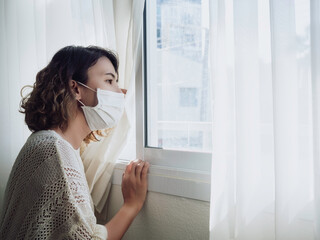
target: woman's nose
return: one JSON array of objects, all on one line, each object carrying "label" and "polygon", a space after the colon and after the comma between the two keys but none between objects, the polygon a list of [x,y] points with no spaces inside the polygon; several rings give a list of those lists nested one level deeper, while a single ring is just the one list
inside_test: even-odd
[{"label": "woman's nose", "polygon": [[127,89],[123,89],[121,88],[122,93],[125,94],[127,93]]}]

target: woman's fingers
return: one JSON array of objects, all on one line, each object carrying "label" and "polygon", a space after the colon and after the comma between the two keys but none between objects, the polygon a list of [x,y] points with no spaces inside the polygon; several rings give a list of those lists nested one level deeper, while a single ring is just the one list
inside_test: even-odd
[{"label": "woman's fingers", "polygon": [[126,167],[125,172],[129,174],[133,173],[134,175],[135,173],[135,167],[139,161],[143,161],[141,160],[137,161],[131,161]]},{"label": "woman's fingers", "polygon": [[138,180],[139,182],[141,179],[141,174],[143,167],[144,169],[145,162],[141,162],[137,165],[136,170],[136,177]]},{"label": "woman's fingers", "polygon": [[126,166],[125,173],[130,174],[133,162],[131,162]]},{"label": "woman's fingers", "polygon": [[134,178],[135,177],[135,173],[137,164],[137,162],[133,162],[131,168],[130,174],[130,178]]},{"label": "woman's fingers", "polygon": [[147,174],[149,167],[149,163],[141,160],[137,160],[139,161],[134,161],[127,165],[126,169],[123,175],[122,188],[122,192],[124,200],[123,202],[129,206],[136,208],[139,212],[142,207],[145,201],[147,192]]},{"label": "woman's fingers", "polygon": [[138,165],[139,164],[143,161],[139,159],[138,161],[133,161],[132,166],[132,170],[130,174],[132,175],[130,176],[135,176],[136,174],[136,169]]},{"label": "woman's fingers", "polygon": [[142,181],[146,181],[147,180],[147,176],[148,170],[150,166],[150,165],[147,161],[144,165],[143,170],[142,168],[141,179]]},{"label": "woman's fingers", "polygon": [[145,162],[139,159],[138,161],[134,161],[130,162],[127,166],[124,174],[128,174],[131,178],[137,178],[140,182],[140,180],[145,179],[147,178],[147,174],[149,167],[150,166],[148,162]]}]

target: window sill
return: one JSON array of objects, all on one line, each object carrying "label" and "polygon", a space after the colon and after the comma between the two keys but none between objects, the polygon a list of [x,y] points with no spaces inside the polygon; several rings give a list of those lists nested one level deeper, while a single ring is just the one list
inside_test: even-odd
[{"label": "window sill", "polygon": [[[210,202],[210,172],[198,171],[161,166],[155,165],[151,165],[149,169],[148,180],[148,190],[150,191],[182,197],[205,201]],[[118,160],[115,167],[112,180],[113,184],[120,185],[122,180],[122,175],[128,162],[129,161],[123,160]]]}]

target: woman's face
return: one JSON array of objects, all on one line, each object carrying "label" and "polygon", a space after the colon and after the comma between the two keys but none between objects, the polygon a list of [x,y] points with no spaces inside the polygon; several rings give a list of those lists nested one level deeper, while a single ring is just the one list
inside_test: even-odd
[{"label": "woman's face", "polygon": [[[118,77],[116,72],[110,60],[106,57],[102,57],[98,59],[97,63],[88,69],[88,81],[86,85],[91,88],[95,90],[98,88],[115,92],[122,93],[120,92],[126,93],[126,89],[120,89],[118,85]],[[80,86],[83,92],[81,101],[87,106],[96,106],[98,102],[96,95],[96,93],[89,89],[84,87]]]}]

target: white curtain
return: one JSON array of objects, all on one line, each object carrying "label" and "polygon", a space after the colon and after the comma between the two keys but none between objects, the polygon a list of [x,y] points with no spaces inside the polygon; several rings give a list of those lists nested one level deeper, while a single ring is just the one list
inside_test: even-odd
[{"label": "white curtain", "polygon": [[211,32],[210,41],[211,47],[210,52],[213,99],[213,148],[210,215],[210,239],[222,240],[227,239],[259,240],[284,239],[296,240],[320,239],[320,66],[320,5],[318,0],[242,0],[211,0],[210,5],[210,26]]},{"label": "white curtain", "polygon": [[96,206],[97,214],[101,222],[106,221],[107,213],[106,215],[107,207],[106,203],[111,185],[111,179],[115,163],[126,144],[135,124],[135,82],[136,70],[141,68],[142,57],[141,54],[141,36],[143,17],[144,0],[136,0],[116,1],[103,2],[103,12],[109,19],[105,21],[107,26],[107,36],[114,36],[115,45],[120,58],[119,77],[123,87],[128,90],[126,97],[126,102],[125,113],[116,128],[112,129],[108,136],[100,140],[100,142],[93,142],[88,146],[81,156],[83,161],[89,186],[94,204]]},{"label": "white curtain", "polygon": [[83,46],[94,45],[109,48],[118,52],[120,61],[119,78],[119,87],[128,88],[126,110],[124,116],[121,120],[119,128],[114,129],[108,138],[95,146],[99,154],[97,158],[88,150],[85,154],[84,162],[86,174],[93,200],[97,210],[101,212],[106,200],[108,184],[114,163],[124,145],[134,118],[134,108],[132,99],[134,99],[134,80],[135,60],[141,58],[138,49],[141,44],[139,37],[142,21],[144,0],[133,1],[129,0],[118,1],[114,0],[29,0],[0,0],[0,79],[1,84],[0,91],[0,108],[1,112],[0,125],[1,138],[0,143],[0,206],[2,206],[3,195],[10,171],[16,157],[30,133],[24,122],[24,115],[19,113],[20,89],[25,85],[32,85],[35,80],[36,73],[48,64],[54,54],[63,47],[69,45],[79,45]]}]

